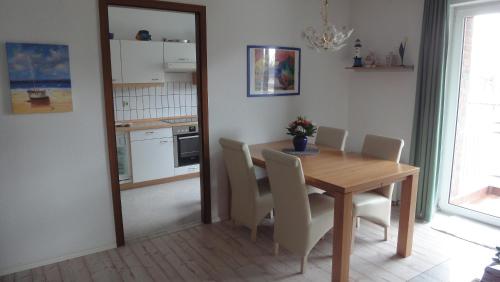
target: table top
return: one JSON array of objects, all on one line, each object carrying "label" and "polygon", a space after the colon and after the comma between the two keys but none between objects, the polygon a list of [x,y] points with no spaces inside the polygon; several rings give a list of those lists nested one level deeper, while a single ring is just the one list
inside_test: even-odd
[{"label": "table top", "polygon": [[[419,173],[419,168],[405,164],[402,164],[390,161],[378,159],[358,153],[348,153],[340,151],[325,146],[317,145],[321,152],[316,155],[300,156],[301,161],[307,185],[308,184],[317,187],[331,193],[352,193],[363,192],[404,180],[408,175],[415,175]],[[261,167],[265,167],[265,161],[262,155],[262,149],[272,149],[280,151],[283,149],[292,147],[292,142],[289,140],[253,145],[249,146],[250,151],[254,164]]]}]

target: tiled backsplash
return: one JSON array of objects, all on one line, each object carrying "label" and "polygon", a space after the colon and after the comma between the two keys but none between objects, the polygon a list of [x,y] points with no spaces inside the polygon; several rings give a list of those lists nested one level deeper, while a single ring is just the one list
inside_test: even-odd
[{"label": "tiled backsplash", "polygon": [[148,87],[135,86],[118,88],[113,89],[113,94],[115,113],[115,119],[118,121],[170,117],[193,115],[197,115],[197,87],[192,82],[180,81],[167,81],[164,86]]}]

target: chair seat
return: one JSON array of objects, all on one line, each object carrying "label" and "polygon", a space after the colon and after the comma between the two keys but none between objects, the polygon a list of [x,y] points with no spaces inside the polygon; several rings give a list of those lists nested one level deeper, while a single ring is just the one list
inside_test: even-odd
[{"label": "chair seat", "polygon": [[309,201],[311,213],[311,216],[312,220],[326,216],[332,216],[334,211],[334,202],[335,202],[334,198],[321,194],[314,193],[309,195]]},{"label": "chair seat", "polygon": [[353,195],[353,215],[365,218],[382,225],[387,226],[390,220],[390,215],[391,199],[387,198],[384,196],[375,192],[366,192],[364,193],[360,193]]},{"label": "chair seat", "polygon": [[323,190],[322,190],[313,186],[307,185],[307,193],[310,194],[317,193],[321,194],[325,191]]},{"label": "chair seat", "polygon": [[375,192],[363,192],[365,193],[361,193],[355,194],[353,196],[353,203],[354,207],[356,207],[360,208],[367,205],[386,204],[389,200],[389,199]]}]

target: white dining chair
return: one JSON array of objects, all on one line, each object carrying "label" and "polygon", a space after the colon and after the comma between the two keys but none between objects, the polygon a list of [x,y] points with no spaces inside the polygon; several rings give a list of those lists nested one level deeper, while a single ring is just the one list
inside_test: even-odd
[{"label": "white dining chair", "polygon": [[[389,238],[392,197],[394,187],[394,183],[371,191],[353,195],[353,221],[358,229],[360,225],[359,219],[362,218],[381,226],[384,227],[384,239],[386,242]],[[399,162],[404,142],[402,139],[396,139],[373,135],[366,135],[361,154],[390,161]],[[355,233],[353,229],[352,243],[354,246],[354,239]]]},{"label": "white dining chair", "polygon": [[[318,129],[315,142],[316,145],[323,145],[340,151],[344,151],[347,137],[349,132],[347,130],[329,127],[324,126],[320,126]],[[308,193],[322,193],[325,192],[321,190],[312,186],[308,186]]]},{"label": "white dining chair", "polygon": [[263,156],[266,162],[266,166],[273,196],[275,209],[274,240],[274,254],[278,255],[280,245],[281,246],[302,257],[301,268],[301,273],[304,273],[306,269],[308,256],[311,250],[316,244],[333,226],[334,204],[334,199],[325,195],[319,194],[307,194],[306,185],[300,158],[277,151],[271,150],[263,150]]},{"label": "white dining chair", "polygon": [[222,138],[218,141],[223,149],[223,156],[230,183],[231,191],[231,218],[235,223],[243,225],[251,229],[251,240],[255,242],[257,237],[257,229],[259,224],[266,215],[272,214],[273,204],[272,196],[267,178],[257,180],[254,167],[250,155],[248,145],[238,141]]},{"label": "white dining chair", "polygon": [[328,146],[332,148],[337,150],[344,151],[347,137],[348,135],[348,131],[341,129],[323,126],[319,126],[317,134],[315,144]]}]

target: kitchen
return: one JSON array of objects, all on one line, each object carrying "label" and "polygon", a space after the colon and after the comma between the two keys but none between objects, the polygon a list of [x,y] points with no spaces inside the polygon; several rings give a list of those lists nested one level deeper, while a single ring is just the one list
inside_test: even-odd
[{"label": "kitchen", "polygon": [[125,236],[127,241],[159,233],[176,231],[200,223],[201,206],[200,201],[200,181],[199,177],[200,163],[200,141],[197,116],[198,110],[195,29],[195,19],[193,14],[118,7],[109,7],[110,45],[117,156]]}]

